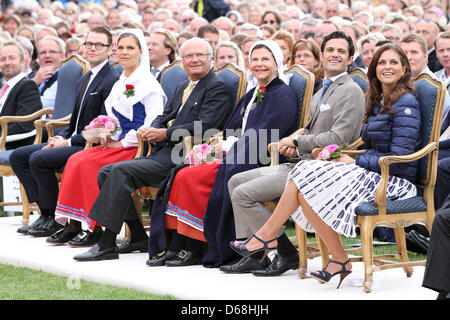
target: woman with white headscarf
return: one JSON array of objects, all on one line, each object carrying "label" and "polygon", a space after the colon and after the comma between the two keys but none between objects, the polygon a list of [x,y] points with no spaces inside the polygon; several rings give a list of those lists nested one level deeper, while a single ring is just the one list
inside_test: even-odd
[{"label": "woman with white headscarf", "polygon": [[[64,170],[56,209],[57,221],[64,224],[68,217],[72,222],[71,227],[63,229],[66,235],[57,234],[51,237],[59,237],[67,239],[73,234],[74,238],[68,244],[75,246],[93,245],[101,237],[101,228],[87,216],[99,192],[97,181],[97,173],[105,165],[134,158],[138,144],[136,133],[141,127],[149,127],[155,118],[163,112],[164,105],[167,99],[160,85],[150,72],[149,55],[142,31],[137,29],[127,29],[120,33],[117,42],[117,47],[119,63],[123,66],[123,72],[118,80],[114,85],[108,97],[105,101],[105,107],[107,115],[119,122],[120,130],[112,136],[101,142],[101,145],[82,151],[70,157]],[[91,232],[76,236],[80,230],[82,224],[73,222],[75,220],[84,223]]]},{"label": "woman with white headscarf", "polygon": [[[296,95],[278,76],[279,65],[282,64],[282,52],[274,41],[261,41],[254,44],[250,51],[250,68],[253,74],[258,80],[258,86],[243,96],[230,115],[224,129],[224,140],[215,146],[215,154],[224,154],[223,159],[192,167],[177,168],[159,191],[159,196],[165,196],[163,201],[158,196],[152,210],[152,221],[150,233],[149,252],[150,259],[146,263],[151,266],[165,265],[172,266],[182,266],[202,263],[206,266],[219,266],[236,258],[227,243],[234,239],[235,231],[232,207],[227,185],[229,180],[234,174],[268,164],[270,160],[267,155],[267,145],[293,132],[298,128]],[[170,244],[166,243],[165,229],[173,230]],[[204,257],[205,242],[211,247]]]}]

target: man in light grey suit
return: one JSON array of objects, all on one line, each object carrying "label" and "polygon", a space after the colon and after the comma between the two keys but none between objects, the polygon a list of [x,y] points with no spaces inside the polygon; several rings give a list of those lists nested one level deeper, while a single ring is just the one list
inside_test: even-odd
[{"label": "man in light grey suit", "polygon": [[[311,152],[314,148],[326,146],[330,144],[339,144],[347,145],[359,137],[364,113],[364,96],[362,90],[350,77],[347,73],[348,66],[352,64],[354,51],[352,40],[341,31],[335,31],[325,37],[321,46],[321,58],[325,72],[324,87],[314,95],[311,102],[309,121],[299,134],[281,139],[279,143],[279,152],[292,159],[292,164],[287,163],[276,166],[263,167],[236,174],[230,180],[228,186],[233,206],[237,239],[245,239],[258,230],[272,214],[270,210],[264,206],[264,202],[278,199],[284,191],[288,174],[291,169],[299,159],[312,159]],[[251,272],[255,275],[269,276],[281,274],[290,269],[298,269],[298,252],[281,229],[278,234],[278,241],[277,254],[268,266],[260,262],[258,254],[240,260],[235,264],[223,266],[219,270],[230,273],[238,273]]]}]

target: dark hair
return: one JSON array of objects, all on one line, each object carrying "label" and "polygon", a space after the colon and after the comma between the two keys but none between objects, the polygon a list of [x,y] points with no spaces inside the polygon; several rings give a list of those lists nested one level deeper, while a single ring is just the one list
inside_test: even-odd
[{"label": "dark hair", "polygon": [[348,36],[342,31],[335,31],[326,35],[323,39],[321,45],[321,51],[323,54],[325,47],[326,43],[330,40],[335,39],[344,39],[348,42],[348,47],[349,57],[354,55],[355,50],[354,47],[352,39]]},{"label": "dark hair", "polygon": [[219,35],[219,29],[215,26],[211,24],[208,24],[204,25],[198,29],[198,37],[203,38],[204,38],[205,33],[211,33]]},{"label": "dark hair", "polygon": [[130,37],[134,38],[139,48],[140,49],[142,50],[139,39],[134,34],[127,32],[125,32],[121,34],[120,35],[117,40],[117,43],[119,43],[119,41],[123,38]]},{"label": "dark hair", "polygon": [[[409,92],[416,95],[416,91],[411,79],[411,69],[406,55],[400,46],[390,43],[388,43],[377,49],[374,54],[373,58],[368,68],[367,74],[369,82],[369,87],[367,92],[366,107],[364,122],[372,112],[374,106],[379,105],[383,96],[383,104],[380,113],[392,114],[391,106],[404,94]],[[394,89],[388,93],[383,93],[381,83],[377,77],[376,73],[376,69],[380,58],[383,53],[388,50],[392,50],[398,54],[400,59],[401,65],[406,68],[405,72],[401,78],[398,81]]]},{"label": "dark hair", "polygon": [[88,33],[98,33],[103,34],[107,36],[107,39],[108,45],[111,45],[112,41],[112,36],[111,32],[108,28],[101,26],[97,26],[99,27],[95,27]]}]

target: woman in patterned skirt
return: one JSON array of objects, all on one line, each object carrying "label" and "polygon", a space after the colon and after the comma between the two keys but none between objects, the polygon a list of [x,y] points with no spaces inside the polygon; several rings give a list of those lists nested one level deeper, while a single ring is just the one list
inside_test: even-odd
[{"label": "woman in patterned skirt", "polygon": [[[411,81],[410,67],[406,56],[398,45],[386,44],[377,50],[369,67],[368,76],[370,84],[366,102],[365,120],[362,130],[362,136],[366,149],[363,154],[354,159],[344,154],[338,159],[331,161],[312,160],[299,162],[287,178],[287,186],[271,218],[253,236],[242,242],[235,241],[230,243],[231,247],[243,256],[248,256],[259,251],[267,252],[276,248],[276,233],[290,216],[306,231],[318,234],[330,251],[332,259],[322,271],[314,272],[310,275],[322,282],[328,282],[333,275],[341,274],[341,280],[349,274],[352,267],[340,240],[340,235],[354,237],[356,216],[354,210],[359,204],[373,200],[380,178],[379,158],[388,155],[406,155],[417,151],[421,138],[420,130],[421,122],[419,106],[415,96],[415,89]],[[416,180],[417,170],[417,162],[401,164],[390,165],[390,174],[387,199],[406,199],[416,195],[416,186],[412,183]]]}]

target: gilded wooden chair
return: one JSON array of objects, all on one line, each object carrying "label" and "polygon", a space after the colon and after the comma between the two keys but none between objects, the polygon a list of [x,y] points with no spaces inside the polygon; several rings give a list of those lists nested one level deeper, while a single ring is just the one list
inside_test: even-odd
[{"label": "gilded wooden chair", "polygon": [[[289,79],[289,85],[293,90],[296,93],[298,106],[298,116],[299,129],[291,135],[302,134],[308,121],[310,105],[313,94],[314,84],[314,75],[299,65],[294,65],[285,71],[285,72]],[[316,257],[320,255],[320,253],[316,243],[307,243],[307,235],[304,230],[295,225],[296,236],[289,238],[293,241],[297,240],[297,244],[299,251],[299,270],[298,268],[299,277],[304,278],[306,273],[307,259]],[[278,165],[279,161],[278,142],[269,144],[268,149],[271,156],[271,165]],[[266,207],[273,211],[276,206],[277,201],[268,201],[264,203]]]},{"label": "gilded wooden chair", "polygon": [[173,97],[176,88],[178,84],[188,79],[188,75],[184,69],[182,63],[177,60],[172,63],[163,69],[160,74],[160,83],[167,97],[166,105],[170,103]]},{"label": "gilded wooden chair", "polygon": [[[245,93],[247,80],[246,79],[246,74],[232,63],[228,63],[220,69],[215,71],[218,76],[224,80],[230,99],[233,103],[237,103]],[[155,199],[159,186],[147,186],[136,191],[133,196],[141,221],[146,229],[147,231],[149,228],[150,217],[143,217],[141,213],[142,199],[151,200]],[[192,150],[194,143],[194,136],[188,136],[183,139],[185,153],[187,157]],[[137,134],[139,144],[137,157],[142,156],[145,148],[145,143],[139,134]],[[171,64],[177,67],[177,78],[180,82],[185,80],[180,75],[179,68],[181,64],[178,62]],[[151,154],[151,144],[148,144],[148,149],[147,156]],[[179,84],[171,82],[173,90]],[[168,75],[163,74],[161,80],[162,82]]]},{"label": "gilded wooden chair", "polygon": [[357,68],[353,68],[349,73],[349,75],[352,79],[354,81],[358,84],[364,93],[367,91],[369,83],[368,82],[368,78],[366,74],[362,68],[356,67]]},{"label": "gilded wooden chair", "polygon": [[[50,113],[51,117],[46,117],[41,119],[35,120],[34,124],[36,131],[35,144],[43,142],[44,132],[44,126],[46,129],[48,138],[56,135],[67,126],[69,125],[72,109],[77,97],[75,84],[81,76],[85,74],[89,70],[89,66],[88,62],[78,55],[74,55],[64,60],[58,72],[58,81],[55,99],[55,106]],[[31,211],[39,209],[35,203],[30,204],[22,185],[20,186],[23,210],[23,218],[22,223],[24,226],[28,225],[29,217]],[[61,172],[55,172],[59,180],[62,174]]]},{"label": "gilded wooden chair", "polygon": [[[360,204],[355,210],[357,216],[356,223],[360,228],[362,247],[362,257],[352,257],[350,261],[363,261],[365,273],[364,278],[364,292],[371,292],[373,281],[373,272],[402,267],[409,278],[412,274],[414,266],[425,265],[426,260],[410,262],[407,253],[404,227],[419,223],[425,225],[430,233],[434,217],[434,190],[436,177],[439,134],[445,97],[445,84],[424,73],[413,81],[417,91],[422,123],[422,137],[421,148],[413,154],[402,156],[384,156],[379,159],[381,171],[381,179],[377,188],[374,201]],[[388,184],[390,164],[411,162],[419,160],[418,174],[416,185],[423,191],[423,195],[403,200],[391,200],[386,198],[386,192]],[[394,228],[397,247],[399,254],[391,255],[373,255],[373,229],[378,226],[384,226]],[[322,246],[321,251],[328,257],[328,250]],[[345,152],[354,155],[363,151]]]}]

